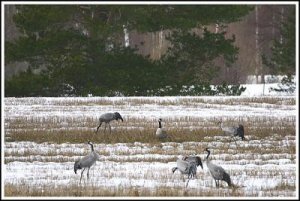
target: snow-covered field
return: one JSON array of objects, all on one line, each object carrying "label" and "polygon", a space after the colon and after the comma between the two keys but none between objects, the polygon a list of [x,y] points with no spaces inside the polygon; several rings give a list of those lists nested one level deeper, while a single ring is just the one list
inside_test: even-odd
[{"label": "snow-covered field", "polygon": [[[276,96],[232,97],[225,96],[221,97],[117,97],[45,98],[5,98],[5,114],[4,174],[5,196],[143,196],[147,197],[152,196],[240,197],[297,197],[296,186],[298,178],[296,148],[297,143],[296,132],[296,96]],[[190,181],[186,189],[187,178],[178,172],[172,173],[171,169],[176,166],[176,159],[185,155],[195,154],[204,159],[206,155],[204,150],[207,146],[212,150],[212,162],[222,166],[230,175],[232,181],[238,188],[228,188],[226,182],[222,183],[222,187],[217,189],[205,163],[203,170],[199,167],[197,171],[197,178]],[[100,157],[96,164],[91,168],[89,181],[84,172],[83,183],[79,184],[80,174],[74,174],[74,161],[89,153],[88,139],[92,141]],[[242,123],[245,127],[245,141],[239,140],[236,144],[223,135],[216,122],[222,119],[226,125]],[[98,125],[98,118],[102,113],[119,111],[125,122],[112,122],[112,134],[104,133],[102,127],[97,134],[93,133]],[[170,140],[160,141],[155,138],[158,117],[164,119],[163,125],[170,136]]]}]

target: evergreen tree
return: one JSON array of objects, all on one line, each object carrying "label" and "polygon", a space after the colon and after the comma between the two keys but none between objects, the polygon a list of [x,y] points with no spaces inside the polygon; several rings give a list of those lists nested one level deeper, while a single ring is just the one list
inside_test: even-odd
[{"label": "evergreen tree", "polygon": [[295,58],[296,43],[295,36],[296,32],[295,27],[296,27],[295,20],[295,7],[292,7],[289,13],[290,13],[288,17],[283,20],[280,24],[280,28],[281,36],[279,39],[275,40],[274,41],[272,49],[272,55],[270,59],[268,60],[264,55],[263,58],[264,64],[270,67],[273,71],[273,73],[278,74],[284,74],[288,75],[288,77],[295,74],[295,66],[296,56]]},{"label": "evergreen tree", "polygon": [[[129,47],[124,47],[123,42],[124,26],[129,30],[136,30],[140,32],[150,32],[168,29],[176,31],[170,40],[175,46],[186,43],[181,41],[184,36],[197,38],[188,34],[180,36],[175,33],[186,33],[192,28],[199,27],[213,23],[227,23],[238,20],[252,9],[248,6],[230,5],[191,5],[187,6],[175,5],[122,5],[118,6],[114,5],[19,5],[14,20],[17,26],[24,35],[14,42],[5,42],[5,62],[25,61],[29,63],[29,69],[26,75],[15,76],[12,80],[7,81],[5,90],[7,96],[43,95],[58,96],[64,95],[65,86],[72,86],[74,95],[85,95],[89,93],[96,95],[114,95],[119,92],[125,95],[145,95],[150,90],[156,90],[167,85],[169,81],[166,76],[170,71],[169,66],[176,63],[170,55],[174,55],[178,49],[170,50],[165,58],[171,63],[153,61],[136,53],[136,49]],[[235,57],[236,51],[232,44],[233,40],[227,40],[221,35],[216,35],[206,32],[205,39],[211,38],[211,40],[218,39],[219,46],[210,41],[210,45],[206,45],[206,51],[211,52],[199,69],[206,65],[210,71],[208,79],[215,73],[213,66],[209,67],[210,61],[223,54],[227,59]],[[31,93],[27,90],[15,90],[17,80],[24,79],[22,83],[26,86],[27,76],[42,77],[40,92]],[[189,55],[182,60],[188,69],[195,72],[199,62],[195,59],[189,62],[189,58],[196,58],[195,55],[201,50],[197,49],[185,53]],[[193,81],[195,78],[192,73],[185,75],[177,63],[172,70],[181,79],[180,84],[189,84],[187,77],[191,74]],[[199,45],[203,45],[204,40],[189,41],[191,49]],[[32,73],[34,69],[42,69],[39,75]]]},{"label": "evergreen tree", "polygon": [[267,66],[271,68],[274,74],[281,74],[286,75],[281,81],[277,88],[270,88],[275,91],[294,93],[296,87],[296,83],[292,80],[292,75],[295,75],[296,66],[295,63],[296,59],[295,54],[296,47],[295,32],[296,34],[295,26],[296,28],[295,19],[295,6],[289,9],[289,14],[287,18],[280,22],[280,27],[281,37],[274,41],[272,49],[272,55],[269,61],[264,54],[262,57],[263,63]]},{"label": "evergreen tree", "polygon": [[225,32],[217,33],[212,33],[204,29],[203,35],[197,35],[193,33],[182,31],[178,31],[172,34],[169,38],[172,44],[171,49],[170,47],[162,60],[163,65],[167,66],[171,75],[169,81],[171,83],[175,83],[180,86],[185,85],[208,84],[215,75],[219,68],[214,61],[218,58],[222,58],[229,67],[237,58],[238,48],[234,47],[233,44],[235,40],[234,36],[230,39],[225,39]]}]

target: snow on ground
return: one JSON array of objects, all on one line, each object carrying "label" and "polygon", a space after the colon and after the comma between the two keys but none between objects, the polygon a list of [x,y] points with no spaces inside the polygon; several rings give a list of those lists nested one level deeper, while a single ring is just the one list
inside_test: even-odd
[{"label": "snow on ground", "polygon": [[[150,154],[154,147],[148,144],[140,143],[133,145],[128,143],[106,144],[95,144],[95,149],[98,153],[104,149],[109,152],[109,155],[100,155],[100,158],[90,172],[91,177],[88,181],[85,174],[82,182],[85,186],[112,187],[119,187],[158,188],[162,186],[173,188],[182,188],[186,185],[187,179],[178,172],[172,173],[171,169],[176,166],[176,158],[182,157],[182,145],[179,143],[165,142],[162,147],[171,148],[175,150],[174,154],[168,155],[166,150],[165,154]],[[74,174],[73,169],[74,161],[79,158],[87,154],[88,149],[88,145],[84,144],[55,144],[43,143],[39,144],[31,142],[6,143],[6,155],[14,154],[11,158],[15,161],[5,164],[5,183],[18,184],[40,187],[45,185],[56,187],[70,185],[79,185],[80,174]],[[243,189],[244,196],[267,196],[266,192],[273,191],[282,186],[290,186],[291,190],[279,193],[274,192],[272,196],[295,196],[294,188],[296,181],[296,165],[295,156],[290,154],[271,154],[257,155],[252,152],[241,154],[218,153],[218,147],[212,148],[212,158],[214,163],[222,166],[230,174],[233,183]],[[196,192],[208,190],[215,191],[215,184],[209,173],[205,163],[204,164],[204,169],[198,168],[197,175],[197,179],[191,180],[188,185],[188,188]],[[186,142],[184,146],[208,146],[213,147],[211,142],[206,143],[200,142]],[[51,147],[59,153],[48,158],[49,162],[43,162],[42,155],[53,154]],[[32,152],[31,156],[23,156],[19,148],[23,146],[24,152]],[[289,142],[290,146],[295,146],[295,139],[290,135]],[[243,149],[247,142],[241,142],[238,149]],[[203,160],[206,155],[204,152],[198,154]],[[62,156],[66,155],[67,161],[60,161]],[[75,156],[68,156],[73,149]],[[253,150],[259,146],[259,144],[253,144]],[[224,182],[222,190],[226,191],[226,185]],[[275,141],[265,141],[264,143],[275,143]],[[166,159],[166,162],[159,162],[162,158]],[[233,152],[236,147],[227,151]],[[134,157],[139,160],[131,161]],[[124,152],[128,153],[123,156]]]},{"label": "snow on ground", "polygon": [[[11,119],[26,118],[35,121],[49,119],[52,121],[62,121],[66,122],[66,119],[86,120],[88,118],[92,118],[95,122],[102,113],[109,112],[119,111],[124,118],[132,118],[153,120],[160,117],[169,119],[190,117],[188,118],[203,118],[207,119],[214,118],[236,118],[269,117],[277,118],[286,117],[288,118],[296,115],[296,105],[260,103],[247,103],[245,98],[244,104],[238,104],[238,102],[243,101],[243,97],[193,97],[185,96],[183,97],[115,97],[110,98],[106,97],[97,97],[89,98],[85,97],[79,98],[5,98],[5,119]],[[296,98],[287,96],[281,97],[279,95],[278,99],[283,102],[293,100]],[[252,98],[263,101],[260,97]],[[137,101],[143,104],[134,103]],[[229,106],[227,102],[232,102]],[[105,102],[105,104],[100,103]]]},{"label": "snow on ground", "polygon": [[282,92],[277,92],[271,89],[274,88],[279,88],[280,84],[276,83],[272,83],[270,84],[244,84],[240,85],[247,88],[246,89],[241,95],[241,96],[245,96],[249,97],[250,96],[272,96],[276,95],[285,96],[295,96],[295,91],[294,93]]},{"label": "snow on ground", "polygon": [[[190,181],[188,185],[188,196],[203,196],[207,195],[221,197],[239,196],[252,197],[281,197],[296,197],[296,156],[294,152],[296,145],[296,137],[292,132],[283,137],[274,134],[273,138],[267,139],[251,138],[247,141],[239,141],[238,146],[225,140],[222,136],[206,137],[203,142],[186,142],[182,143],[168,142],[157,144],[134,142],[136,143],[95,144],[95,150],[99,153],[100,158],[90,172],[91,177],[88,181],[85,174],[81,185],[114,189],[129,187],[135,187],[139,189],[158,189],[163,187],[180,190],[185,189],[186,179],[178,172],[172,173],[171,169],[176,166],[176,159],[188,153],[194,153],[205,159],[205,152],[195,153],[193,148],[200,147],[202,151],[205,147],[212,147],[212,161],[216,164],[221,165],[231,176],[233,183],[239,186],[236,195],[223,183],[220,189],[215,189],[215,184],[209,173],[205,163],[203,171],[199,166],[197,173],[197,178]],[[95,125],[86,125],[85,122],[90,121],[97,123],[98,116],[105,112],[119,111],[124,118],[124,124],[118,124],[117,127],[132,128],[141,128],[145,125],[152,125],[160,116],[168,122],[167,126],[174,127],[189,126],[196,128],[217,119],[242,121],[250,124],[284,129],[284,126],[296,126],[296,113],[295,96],[285,96],[269,94],[271,96],[250,96],[260,92],[249,87],[245,94],[239,97],[188,97],[93,97],[51,98],[47,97],[31,98],[4,98],[5,137],[9,136],[10,132],[19,132],[25,129],[29,130],[44,129],[49,122],[53,129],[76,129],[77,127],[89,129],[95,129]],[[60,188],[71,185],[79,185],[80,174],[74,174],[73,166],[75,160],[81,158],[89,152],[89,145],[66,143],[58,144],[49,142],[43,143],[38,143],[27,141],[18,141],[12,142],[6,141],[5,146],[4,184],[25,185],[42,190]],[[140,122],[129,124],[136,119],[146,122],[140,126]],[[228,142],[228,150],[223,148]],[[279,150],[274,153],[268,150]],[[265,154],[261,154],[263,150],[267,150]]]}]

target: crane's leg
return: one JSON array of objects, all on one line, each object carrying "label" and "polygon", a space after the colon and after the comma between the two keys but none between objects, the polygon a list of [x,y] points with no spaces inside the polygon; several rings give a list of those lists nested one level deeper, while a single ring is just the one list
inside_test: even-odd
[{"label": "crane's leg", "polygon": [[89,179],[89,172],[90,168],[89,166],[87,173],[87,179]]},{"label": "crane's leg", "polygon": [[[232,141],[231,138],[234,140],[236,147],[237,148],[238,148],[237,141],[236,143],[236,139],[233,135],[232,137],[231,135],[230,142]],[[236,155],[237,153],[237,149],[235,149],[236,154],[235,152]]]},{"label": "crane's leg", "polygon": [[186,187],[187,187],[190,180],[190,179],[189,177],[186,185]]},{"label": "crane's leg", "polygon": [[106,132],[107,123],[105,121],[105,127],[104,132]]},{"label": "crane's leg", "polygon": [[82,180],[83,173],[85,169],[86,168],[84,168],[81,173],[80,182],[81,184],[81,178]]},{"label": "crane's leg", "polygon": [[111,127],[109,122],[108,124],[110,131],[110,135],[111,133]]},{"label": "crane's leg", "polygon": [[216,187],[218,187],[217,182],[217,180],[215,180]]},{"label": "crane's leg", "polygon": [[237,143],[235,138],[233,137],[235,136],[230,136],[229,142],[231,143],[233,139],[234,143],[235,142],[237,148]]},{"label": "crane's leg", "polygon": [[185,182],[184,175],[182,174],[179,176],[182,178],[183,182]]},{"label": "crane's leg", "polygon": [[237,142],[235,141],[237,141],[235,137],[236,136],[232,136],[233,139],[236,145],[237,148]]},{"label": "crane's leg", "polygon": [[231,134],[230,136],[224,132],[223,131],[223,136],[229,137],[229,141],[227,137],[226,139],[228,140],[226,140],[228,143],[228,150],[232,141],[231,138],[232,138]]},{"label": "crane's leg", "polygon": [[197,179],[196,171],[197,173],[197,168],[195,166],[195,168],[192,172],[192,177]]},{"label": "crane's leg", "polygon": [[97,128],[96,132],[97,134],[98,130],[101,126],[102,122],[100,122],[99,126]]}]

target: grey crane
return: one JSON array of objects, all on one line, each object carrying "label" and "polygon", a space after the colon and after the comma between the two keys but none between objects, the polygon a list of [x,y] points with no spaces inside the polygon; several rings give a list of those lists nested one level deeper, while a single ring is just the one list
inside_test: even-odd
[{"label": "grey crane", "polygon": [[111,134],[111,129],[110,122],[114,120],[118,121],[119,119],[122,120],[123,123],[123,119],[121,115],[119,114],[121,113],[116,112],[114,113],[108,113],[102,114],[99,118],[99,126],[97,128],[96,132],[97,134],[98,130],[101,126],[104,121],[105,125],[105,130],[103,131],[106,131],[106,127],[108,124],[110,131]]},{"label": "grey crane", "polygon": [[245,139],[244,134],[244,129],[243,125],[239,124],[239,126],[238,127],[234,126],[227,127],[223,126],[223,122],[221,121],[220,121],[217,123],[219,124],[221,129],[224,133],[224,134],[229,136],[233,138],[234,140],[234,137],[238,136],[239,138],[240,136],[243,141]]},{"label": "grey crane", "polygon": [[200,165],[203,170],[203,165],[200,157],[198,156],[185,156],[181,158],[183,159],[177,159],[176,164],[177,162],[177,166],[172,168],[172,172],[175,173],[176,170],[178,170],[182,173],[180,174],[187,174],[188,176],[188,180],[186,186],[188,185],[190,179],[195,177],[196,176],[197,168]]},{"label": "grey crane", "polygon": [[220,166],[218,166],[212,163],[209,158],[210,152],[211,151],[207,148],[204,150],[208,153],[206,159],[205,158],[207,166],[211,174],[211,175],[215,181],[216,185],[216,187],[219,187],[219,181],[222,180],[226,182],[227,182],[228,186],[231,187],[234,185],[231,182],[231,180],[229,174]]},{"label": "grey crane", "polygon": [[162,120],[160,117],[158,121],[159,122],[159,126],[156,131],[156,135],[159,139],[163,139],[167,138],[167,134],[166,129],[165,131],[162,127],[162,123],[161,125]]},{"label": "grey crane", "polygon": [[76,161],[74,165],[74,170],[75,174],[77,174],[77,170],[83,168],[82,172],[81,173],[80,182],[81,184],[82,175],[83,177],[83,172],[84,172],[86,168],[88,168],[87,177],[89,180],[89,171],[91,167],[91,166],[95,164],[96,160],[98,160],[99,156],[94,150],[93,144],[89,141],[88,143],[91,147],[91,153],[90,153],[79,160]]}]

